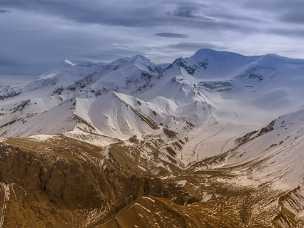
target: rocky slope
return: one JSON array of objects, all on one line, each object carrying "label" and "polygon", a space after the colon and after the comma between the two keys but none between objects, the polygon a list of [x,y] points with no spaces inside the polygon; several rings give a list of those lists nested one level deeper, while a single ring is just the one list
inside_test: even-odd
[{"label": "rocky slope", "polygon": [[55,136],[47,139],[27,138],[11,138],[1,143],[0,170],[0,193],[1,223],[2,227],[128,227],[272,227],[272,220],[278,215],[278,207],[275,200],[282,192],[271,190],[270,186],[238,186],[233,184],[236,177],[231,170],[217,170],[193,171],[189,169],[182,169],[177,165],[162,160],[161,140],[150,139],[150,144],[132,139],[129,143],[119,143],[103,148],[98,147],[62,136]]}]

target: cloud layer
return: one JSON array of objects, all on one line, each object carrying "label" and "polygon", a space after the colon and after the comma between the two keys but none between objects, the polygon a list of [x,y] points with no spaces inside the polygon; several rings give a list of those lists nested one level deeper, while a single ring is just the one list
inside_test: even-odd
[{"label": "cloud layer", "polygon": [[236,51],[246,54],[276,53],[296,57],[302,57],[304,49],[302,40],[304,36],[304,2],[300,0],[258,0],[254,1],[246,0],[230,0],[224,1],[202,0],[156,0],[152,1],[132,0],[111,0],[107,1],[93,0],[43,0],[0,0],[0,7],[0,73],[38,73],[59,66],[66,57],[75,60],[109,61],[115,58],[137,54],[145,54],[156,62],[169,61],[178,56],[185,56],[190,55],[199,48],[211,48]]}]

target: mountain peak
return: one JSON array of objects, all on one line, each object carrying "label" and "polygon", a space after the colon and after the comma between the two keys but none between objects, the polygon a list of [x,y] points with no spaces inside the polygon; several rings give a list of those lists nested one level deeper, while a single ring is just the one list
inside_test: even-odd
[{"label": "mountain peak", "polygon": [[226,57],[230,56],[243,57],[242,55],[237,53],[227,51],[213,50],[215,49],[202,48],[204,49],[200,49],[191,57],[195,59],[200,59],[205,58],[218,56],[221,57]]},{"label": "mountain peak", "polygon": [[138,64],[147,65],[151,65],[153,64],[150,59],[149,59],[146,57],[142,55],[137,55],[130,57],[126,57],[120,58],[116,60],[115,60],[111,63],[117,65],[132,64]]},{"label": "mountain peak", "polygon": [[131,56],[131,61],[149,61],[151,60],[146,57],[142,55],[136,55],[132,57]]},{"label": "mountain peak", "polygon": [[154,65],[151,61],[151,60],[146,57],[142,55],[136,55],[130,58],[130,62],[134,63],[135,64],[140,64],[148,66],[150,65]]}]

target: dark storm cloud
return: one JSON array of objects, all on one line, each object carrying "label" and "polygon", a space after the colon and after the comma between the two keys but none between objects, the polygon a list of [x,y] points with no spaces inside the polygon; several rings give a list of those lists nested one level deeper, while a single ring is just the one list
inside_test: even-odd
[{"label": "dark storm cloud", "polygon": [[185,34],[175,33],[171,33],[166,32],[162,33],[156,33],[155,35],[160,37],[171,38],[181,38],[183,39],[188,37],[189,36]]},{"label": "dark storm cloud", "polygon": [[205,48],[212,49],[224,49],[224,47],[222,46],[217,45],[209,43],[203,42],[180,42],[180,43],[168,45],[167,48],[182,50],[191,51],[195,51],[199,49]]},{"label": "dark storm cloud", "polygon": [[201,8],[205,7],[205,5],[188,2],[189,3],[186,3],[178,4],[176,8],[173,12],[173,15],[180,17],[192,18],[199,17],[198,15]]},{"label": "dark storm cloud", "polygon": [[0,13],[8,13],[9,11],[4,9],[0,9]]}]

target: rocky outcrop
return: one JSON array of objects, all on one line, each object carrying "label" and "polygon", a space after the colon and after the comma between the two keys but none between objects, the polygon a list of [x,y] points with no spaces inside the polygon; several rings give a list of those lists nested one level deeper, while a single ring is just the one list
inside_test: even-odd
[{"label": "rocky outcrop", "polygon": [[237,186],[228,182],[235,177],[226,170],[193,172],[193,169],[181,169],[177,166],[162,159],[161,153],[167,153],[161,150],[162,140],[141,141],[132,139],[127,143],[121,142],[102,148],[62,136],[55,136],[48,139],[40,140],[33,138],[12,138],[0,143],[0,227],[98,227],[102,228],[167,227],[215,227],[232,228],[239,227],[262,228],[271,227],[272,218],[276,215],[276,206],[275,201],[279,193],[271,191],[266,185],[258,188]]},{"label": "rocky outcrop", "polygon": [[[2,201],[3,221],[4,227],[16,227],[16,222],[20,223],[24,227],[50,227],[46,224],[52,224],[52,227],[85,227],[84,223],[89,217],[92,212],[99,211],[99,216],[106,217],[111,211],[115,210],[134,198],[131,194],[137,194],[136,188],[139,186],[133,176],[136,174],[140,177],[140,172],[135,169],[125,169],[120,159],[127,163],[127,156],[120,156],[114,155],[118,152],[113,152],[113,158],[107,162],[101,149],[91,145],[63,137],[57,137],[43,142],[37,141],[30,139],[10,139],[0,145],[0,176]],[[120,172],[122,168],[126,172]]]},{"label": "rocky outcrop", "polygon": [[285,194],[279,198],[279,201],[280,213],[275,217],[273,221],[273,225],[277,228],[303,228],[304,226],[304,196],[301,188],[299,187],[298,187],[293,190]]}]

